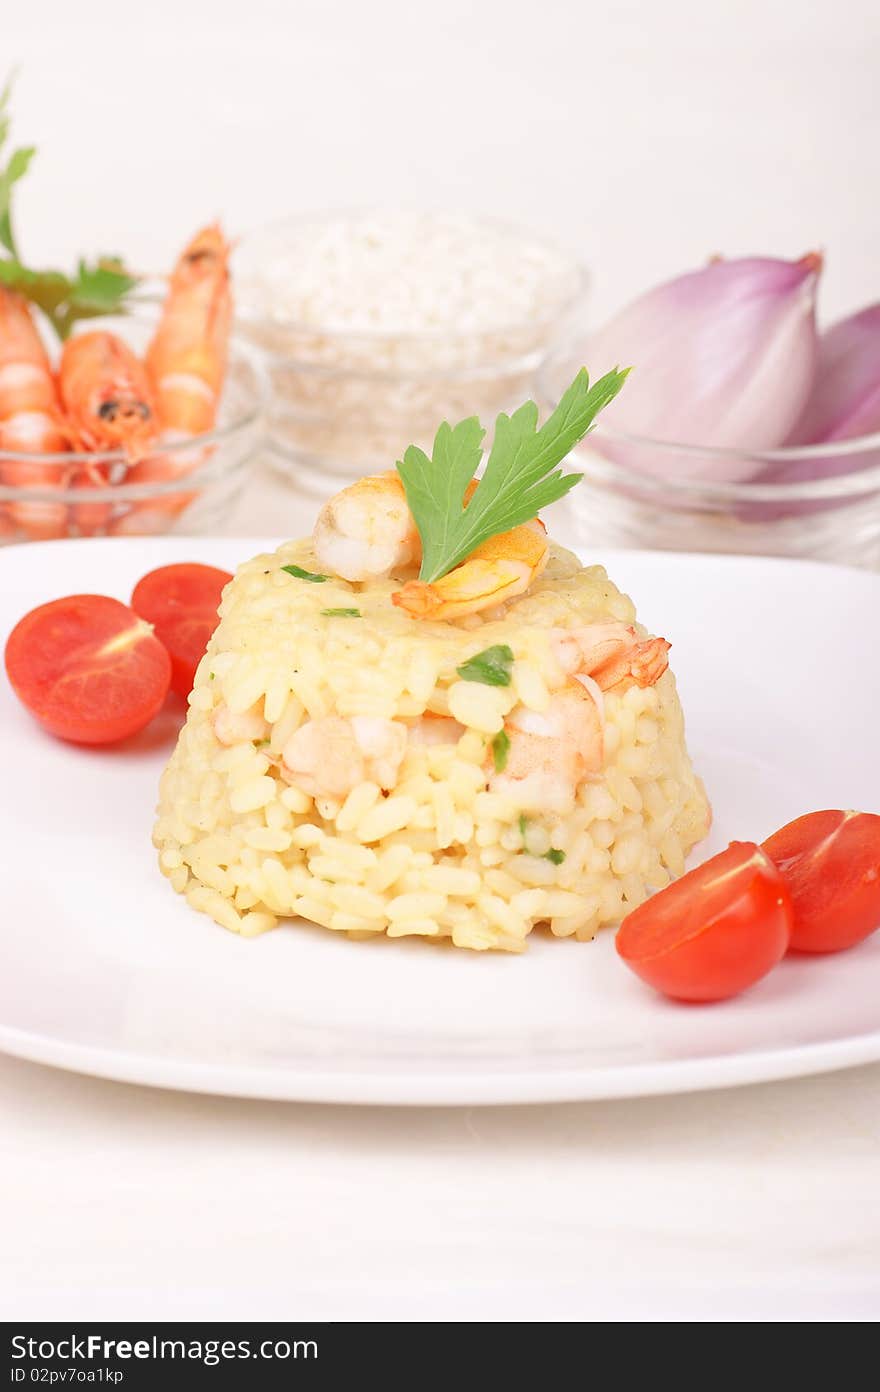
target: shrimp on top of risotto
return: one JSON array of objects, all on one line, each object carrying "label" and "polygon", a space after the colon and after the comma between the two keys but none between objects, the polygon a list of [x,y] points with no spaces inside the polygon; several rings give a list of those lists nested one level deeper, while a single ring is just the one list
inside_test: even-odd
[{"label": "shrimp on top of risotto", "polygon": [[494,443],[479,477],[482,432],[476,420],[438,430],[433,459],[411,446],[395,472],[367,478],[344,489],[321,508],[312,536],[245,564],[224,592],[219,623],[196,675],[187,722],[162,781],[156,839],[162,871],[190,904],[245,937],[300,917],[356,939],[378,935],[444,939],[459,947],[521,952],[532,929],[546,925],[554,936],[586,940],[683,871],[686,852],[706,833],[710,808],[685,748],[681,708],[668,664],[669,643],[638,625],[633,606],[599,566],[586,566],[551,540],[537,513],[578,480],[555,469],[625,376],[615,372],[591,386],[583,372],[541,429],[532,403],[496,423]]}]

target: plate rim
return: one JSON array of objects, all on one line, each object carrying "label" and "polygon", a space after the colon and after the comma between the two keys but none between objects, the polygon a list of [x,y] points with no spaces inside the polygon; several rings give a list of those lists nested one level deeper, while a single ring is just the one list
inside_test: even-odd
[{"label": "plate rim", "polygon": [[95,1046],[65,1043],[54,1037],[0,1025],[0,1052],[33,1063],[119,1083],[194,1094],[279,1102],[402,1107],[544,1105],[700,1092],[824,1074],[880,1061],[880,1030],[836,1040],[806,1044],[775,1050],[764,1049],[685,1060],[583,1068],[469,1074],[465,1071],[424,1075],[369,1071],[326,1071],[302,1072],[185,1062],[134,1051],[117,1051]]},{"label": "plate rim", "polygon": [[[829,1073],[880,1061],[880,1029],[838,1039],[694,1058],[585,1067],[498,1070],[492,1073],[441,1071],[425,1074],[382,1071],[304,1070],[224,1065],[71,1042],[54,1035],[23,1030],[0,1023],[0,1051],[14,1058],[104,1080],[158,1089],[254,1100],[372,1106],[427,1107],[534,1105],[666,1095],[750,1085]],[[617,561],[647,560],[679,566],[693,560],[732,569],[757,565],[822,573],[832,571],[880,587],[880,575],[861,568],[807,558],[610,547],[593,551],[593,564],[612,565]],[[213,535],[76,539],[26,544],[26,554],[59,557],[73,547],[148,551],[152,565],[160,564],[163,549],[266,548],[282,544],[284,538]],[[0,567],[8,554],[18,560],[18,546],[0,548]],[[570,547],[586,564],[585,547]]]}]

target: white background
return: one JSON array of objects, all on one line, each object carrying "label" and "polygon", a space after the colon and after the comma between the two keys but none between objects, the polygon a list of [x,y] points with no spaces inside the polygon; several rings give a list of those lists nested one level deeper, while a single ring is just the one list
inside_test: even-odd
[{"label": "white background", "polygon": [[212,0],[154,0],[140,7],[113,0],[32,0],[9,8],[0,37],[0,63],[21,65],[15,108],[19,139],[39,145],[38,161],[21,194],[20,240],[34,255],[69,262],[78,251],[118,250],[137,266],[164,266],[198,223],[220,213],[236,235],[276,215],[389,201],[472,208],[511,218],[557,236],[583,256],[595,274],[595,314],[604,315],[629,294],[716,253],[797,256],[818,246],[828,251],[824,305],[832,315],[880,295],[878,165],[880,10],[875,0],[478,0]]},{"label": "white background", "polygon": [[[287,212],[390,201],[478,208],[559,236],[593,267],[597,317],[629,294],[716,251],[794,256],[819,245],[828,251],[825,312],[838,313],[879,297],[878,86],[880,11],[874,0],[664,0],[616,0],[451,0],[428,6],[409,0],[123,4],[32,0],[2,22],[0,66],[22,65],[15,97],[16,137],[41,149],[20,201],[19,238],[32,257],[70,262],[79,251],[120,250],[136,267],[161,268],[199,222],[219,213],[235,233]],[[266,1105],[149,1093],[0,1059],[0,1308],[8,1317],[411,1318],[867,1318],[880,1312],[879,1068],[722,1094],[515,1111],[398,1112]],[[270,527],[252,497],[249,523]]]}]

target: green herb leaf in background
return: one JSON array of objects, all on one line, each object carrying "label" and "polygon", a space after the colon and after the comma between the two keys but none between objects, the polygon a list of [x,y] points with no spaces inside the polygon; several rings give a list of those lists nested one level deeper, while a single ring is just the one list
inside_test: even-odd
[{"label": "green herb leaf in background", "polygon": [[509,686],[511,682],[511,669],[515,656],[507,644],[492,646],[473,656],[455,670],[463,681],[478,682],[492,686],[503,687]]},{"label": "green herb leaf in background", "polygon": [[486,540],[534,518],[542,508],[566,495],[581,479],[581,474],[564,475],[557,467],[592,427],[595,417],[619,393],[629,370],[612,370],[591,387],[588,374],[583,367],[545,424],[539,430],[537,405],[529,400],[510,416],[503,413],[496,419],[494,441],[484,473],[467,505],[464,494],[479,462],[483,430],[473,417],[452,428],[446,422],[437,430],[431,459],[417,446],[410,446],[397,466],[409,506],[422,540],[423,556],[419,579],[431,584],[460,564]]},{"label": "green herb leaf in background", "polygon": [[[6,164],[0,168],[0,245],[9,255],[0,259],[0,284],[17,291],[42,311],[62,340],[68,336],[74,324],[79,320],[126,312],[126,298],[138,283],[136,278],[128,274],[117,257],[101,257],[92,266],[81,259],[74,277],[52,270],[34,270],[28,267],[20,255],[13,227],[12,204],[13,188],[27,172],[36,151],[35,146],[14,150]],[[0,149],[8,138],[11,122],[9,107],[13,79],[9,78],[0,95]]]},{"label": "green herb leaf in background", "polygon": [[[11,201],[13,186],[25,175],[36,152],[35,147],[24,147],[13,151],[4,167],[0,167],[0,245],[13,256],[17,255],[12,222]],[[8,138],[11,126],[9,106],[14,80],[14,73],[8,79],[0,94],[0,150]]]},{"label": "green herb leaf in background", "polygon": [[557,866],[563,863],[566,858],[566,853],[560,849],[552,848],[546,852],[544,858],[553,864]]},{"label": "green herb leaf in background", "polygon": [[0,244],[13,256],[17,256],[16,245],[12,223],[11,198],[13,186],[25,175],[36,152],[35,146],[14,150],[5,168],[0,171]]},{"label": "green herb leaf in background", "polygon": [[356,608],[328,608],[321,611],[322,616],[335,617],[362,617],[361,611]]},{"label": "green herb leaf in background", "polygon": [[127,312],[126,298],[139,282],[125,272],[116,258],[105,258],[92,265],[81,261],[74,278],[53,270],[31,270],[14,257],[0,260],[0,283],[21,293],[42,311],[62,341],[68,337],[75,323],[81,320]]},{"label": "green herb leaf in background", "polygon": [[295,564],[281,566],[282,570],[294,577],[300,579],[313,583],[324,583],[330,578],[326,575],[310,572]]}]

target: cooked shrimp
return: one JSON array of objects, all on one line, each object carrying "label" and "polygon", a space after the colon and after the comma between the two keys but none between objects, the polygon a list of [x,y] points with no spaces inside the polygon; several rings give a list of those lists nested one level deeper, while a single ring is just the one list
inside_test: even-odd
[{"label": "cooked shrimp", "polygon": [[[218,226],[211,226],[196,234],[175,265],[159,325],[147,353],[146,368],[155,394],[158,422],[162,432],[163,448],[133,464],[124,481],[131,485],[161,484],[183,478],[202,465],[209,456],[211,447],[187,446],[188,439],[213,429],[226,368],[232,306],[228,267],[229,247]],[[127,511],[115,520],[111,529],[114,534],[152,534],[166,531],[175,519],[197,496],[196,492],[167,491],[142,502],[132,501]],[[167,449],[168,441],[181,441],[181,449]]]},{"label": "cooked shrimp", "polygon": [[400,721],[362,716],[347,719],[336,716],[327,716],[307,721],[296,730],[282,750],[282,775],[310,796],[344,797],[363,781],[373,782],[386,791],[395,786],[407,746],[407,727]]},{"label": "cooked shrimp", "polygon": [[68,339],[63,348],[59,373],[61,400],[77,444],[85,450],[103,450],[124,449],[131,459],[141,458],[158,433],[156,406],[145,368],[123,340],[106,331],[93,331]]},{"label": "cooked shrimp", "polygon": [[566,675],[586,675],[592,678],[603,691],[619,691],[635,684],[644,688],[655,684],[667,669],[670,644],[663,638],[640,639],[635,627],[619,622],[584,625],[570,630],[556,629],[551,632],[551,645],[557,661]]},{"label": "cooked shrimp", "polygon": [[456,744],[465,732],[465,727],[453,718],[439,715],[431,712],[426,712],[409,725],[409,745],[428,747]]},{"label": "cooked shrimp", "polygon": [[242,742],[263,740],[269,735],[269,726],[261,712],[255,707],[240,713],[232,713],[225,704],[221,704],[213,714],[213,727],[215,735],[219,742],[225,746],[231,746]]},{"label": "cooked shrimp", "polygon": [[508,716],[504,727],[510,741],[504,771],[490,776],[489,785],[492,791],[508,794],[517,806],[565,814],[572,809],[576,788],[588,775],[600,771],[604,761],[603,716],[593,694],[580,682],[572,680],[554,693],[546,711],[539,713],[519,704]]},{"label": "cooked shrimp", "polygon": [[499,604],[524,593],[545,567],[548,556],[546,530],[538,518],[492,537],[479,547],[461,564],[435,582],[410,581],[391,597],[394,604],[406,610],[412,617],[445,620],[456,619]]},{"label": "cooked shrimp", "polygon": [[[127,510],[114,520],[110,529],[114,535],[152,535],[166,532],[175,520],[199,495],[193,491],[168,491],[151,497],[144,501],[129,501]],[[194,458],[191,448],[171,451],[163,449],[131,465],[125,477],[125,485],[137,486],[172,482],[191,472],[201,461],[201,451],[195,451],[199,457]]]},{"label": "cooked shrimp", "polygon": [[[77,501],[70,508],[71,533],[81,536],[91,536],[103,534],[110,524],[113,513],[113,505],[108,501],[96,502]],[[108,491],[110,487],[106,470],[100,463],[92,461],[74,470],[71,476],[70,485],[80,499],[94,491]]]},{"label": "cooked shrimp", "polygon": [[313,533],[314,550],[319,565],[350,581],[360,581],[387,576],[395,571],[418,563],[421,556],[421,540],[406,501],[402,482],[394,470],[382,474],[368,476],[347,487],[326,502],[320,510]]},{"label": "cooked shrimp", "polygon": [[490,777],[490,788],[510,794],[517,805],[562,813],[571,809],[579,782],[602,769],[604,761],[604,692],[622,692],[632,685],[647,687],[656,683],[666,670],[669,644],[664,638],[640,639],[634,627],[621,623],[598,623],[569,630],[551,630],[551,647],[565,677],[565,684],[553,691],[547,710],[539,713],[520,705],[514,708],[503,725],[509,741],[505,770]]},{"label": "cooked shrimp", "polygon": [[228,260],[230,249],[218,225],[203,228],[188,245],[175,265],[158,328],[147,352],[146,365],[156,396],[159,419],[162,429],[176,436],[193,436],[213,429],[226,367],[232,308]]},{"label": "cooked shrimp", "polygon": [[[352,582],[384,577],[421,561],[421,540],[406,501],[403,485],[396,471],[362,478],[330,499],[320,511],[312,537],[318,564]],[[411,580],[392,596],[392,602],[418,618],[452,619],[472,614],[523,593],[543,569],[547,559],[546,531],[538,518],[484,542],[464,563],[434,583]],[[465,494],[467,500],[477,485],[473,481]]]},{"label": "cooked shrimp", "polygon": [[[59,453],[69,449],[69,436],[64,424],[57,392],[46,352],[33,321],[28,303],[15,292],[0,286],[0,450],[26,454]],[[32,539],[52,539],[66,534],[67,510],[62,502],[35,500],[16,501],[7,505],[10,524],[23,529]],[[0,457],[0,483],[17,488],[33,488],[36,494],[64,489],[68,480],[61,464],[27,463]]]}]

